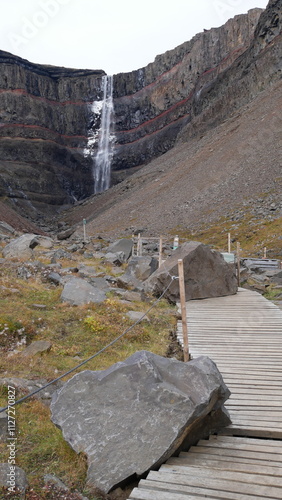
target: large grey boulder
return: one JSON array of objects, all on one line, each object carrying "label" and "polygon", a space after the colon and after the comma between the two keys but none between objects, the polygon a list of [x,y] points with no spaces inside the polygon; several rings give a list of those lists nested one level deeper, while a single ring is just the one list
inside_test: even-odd
[{"label": "large grey boulder", "polygon": [[108,253],[112,254],[116,254],[120,252],[124,252],[124,263],[128,260],[132,253],[133,245],[133,240],[124,238],[116,241],[108,247],[107,252]]},{"label": "large grey boulder", "polygon": [[26,260],[30,259],[33,255],[33,249],[39,244],[37,235],[31,234],[25,234],[10,242],[2,251],[4,257],[8,259],[13,259],[13,258],[17,259]]},{"label": "large grey boulder", "polygon": [[178,277],[178,260],[183,259],[186,300],[223,296],[235,294],[237,291],[237,281],[235,273],[235,267],[225,262],[223,257],[219,252],[212,250],[208,246],[198,242],[191,241],[182,245],[177,249],[173,253],[150,278],[146,281],[145,290],[157,296],[161,295],[167,287],[169,287],[165,294],[166,298],[175,304],[179,299],[179,279],[172,280],[172,277]]},{"label": "large grey boulder", "polygon": [[149,278],[158,268],[158,259],[148,256],[135,256],[130,259],[127,268],[125,272],[122,276],[119,276],[117,281],[119,286],[126,288],[130,288],[138,290],[142,290],[144,287],[143,282]]},{"label": "large grey boulder", "polygon": [[84,371],[71,378],[53,397],[51,404],[52,421],[62,430],[65,439],[77,453],[84,452],[88,458],[88,470],[87,483],[107,493],[116,486],[135,475],[140,476],[152,468],[156,468],[181,447],[184,441],[194,444],[199,439],[215,431],[218,426],[230,424],[230,420],[221,409],[230,394],[216,366],[209,358],[201,357],[188,363],[162,357],[145,351],[141,351],[103,371]]},{"label": "large grey boulder", "polygon": [[68,302],[69,304],[78,306],[90,303],[102,303],[106,299],[106,295],[105,291],[93,286],[86,281],[80,278],[70,278],[66,283],[62,292],[61,297],[62,302]]}]

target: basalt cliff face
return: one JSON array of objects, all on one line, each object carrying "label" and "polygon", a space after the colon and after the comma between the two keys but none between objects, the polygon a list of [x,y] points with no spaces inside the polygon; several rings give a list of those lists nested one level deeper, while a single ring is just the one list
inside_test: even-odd
[{"label": "basalt cliff face", "polygon": [[0,53],[0,197],[8,197],[13,207],[31,216],[37,216],[38,212],[51,211],[52,207],[58,207],[94,193],[91,162],[84,157],[83,150],[87,140],[91,116],[89,110],[93,100],[101,99],[101,82],[104,71],[74,70],[34,64],[5,52]]},{"label": "basalt cliff face", "polygon": [[[156,57],[155,61],[144,68],[133,72],[114,75],[115,142],[112,169],[112,184],[118,182],[155,158],[167,152],[177,143],[200,137],[208,130],[219,125],[234,112],[281,78],[281,0],[271,0],[266,10],[256,9],[230,20],[222,27],[204,31],[175,49]],[[0,52],[0,197],[9,201],[11,206],[35,219],[40,212],[51,213],[63,205],[88,197],[93,191],[93,158],[97,144],[97,135],[101,121],[99,106],[93,107],[92,102],[102,100],[102,83],[103,71],[75,70],[33,64],[4,52]]]},{"label": "basalt cliff face", "polygon": [[195,36],[192,40],[181,45],[177,48],[157,57],[154,62],[146,67],[127,74],[119,74],[115,76],[115,95],[116,137],[117,141],[113,169],[120,169],[133,167],[147,162],[172,148],[180,131],[191,122],[198,108],[203,105],[207,90],[248,48],[252,42],[255,29],[262,11],[261,9],[253,9],[246,14],[231,19],[222,27],[205,31]]}]

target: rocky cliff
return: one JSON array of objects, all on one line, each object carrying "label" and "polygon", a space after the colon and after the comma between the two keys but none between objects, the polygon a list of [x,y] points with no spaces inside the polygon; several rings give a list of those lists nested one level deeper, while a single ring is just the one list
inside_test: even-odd
[{"label": "rocky cliff", "polygon": [[51,206],[57,207],[93,193],[92,169],[91,164],[83,155],[83,149],[87,141],[90,114],[89,108],[94,99],[101,99],[101,81],[104,71],[76,70],[34,64],[5,52],[0,53],[0,196],[9,198],[13,206],[31,216],[41,211],[50,210]]},{"label": "rocky cliff", "polygon": [[205,31],[197,35],[190,41],[184,43],[175,49],[157,57],[153,63],[142,69],[126,74],[119,74],[115,76],[116,151],[113,168],[118,169],[130,168],[145,163],[170,149],[174,144],[179,133],[186,125],[190,123],[197,108],[202,105],[208,88],[224,74],[230,67],[250,46],[257,23],[262,11],[261,9],[252,9],[245,15],[237,16],[229,21],[222,27]]},{"label": "rocky cliff", "polygon": [[[266,10],[252,9],[245,15],[237,16],[222,27],[204,31],[175,49],[157,57],[154,62],[139,70],[114,76],[115,146],[112,173],[112,184],[117,182],[170,149],[179,141],[187,141],[218,125],[240,107],[249,102],[263,90],[281,78],[280,38],[281,34],[281,0],[271,0]],[[84,154],[90,138],[94,138],[100,124],[99,111],[91,106],[94,101],[102,99],[102,81],[103,71],[75,70],[32,64],[8,53],[0,52],[0,196],[10,198],[15,207],[32,215],[42,211],[50,211],[50,205],[57,209],[63,205],[89,196],[93,191],[92,165],[94,159]]]}]

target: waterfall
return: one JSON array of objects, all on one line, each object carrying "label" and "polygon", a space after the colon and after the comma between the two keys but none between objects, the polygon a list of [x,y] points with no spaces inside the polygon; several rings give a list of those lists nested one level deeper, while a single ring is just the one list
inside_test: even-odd
[{"label": "waterfall", "polygon": [[114,137],[112,134],[112,127],[114,110],[113,103],[113,76],[105,75],[107,76],[103,76],[103,99],[101,109],[101,123],[98,135],[98,148],[97,153],[94,159],[93,171],[94,183],[94,194],[102,192],[108,189],[110,185],[111,170],[111,166],[113,155],[113,147]]}]

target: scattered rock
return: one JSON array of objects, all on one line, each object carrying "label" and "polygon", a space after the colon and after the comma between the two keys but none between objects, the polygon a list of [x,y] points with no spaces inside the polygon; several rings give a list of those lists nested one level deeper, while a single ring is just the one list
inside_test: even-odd
[{"label": "scattered rock", "polygon": [[210,249],[208,246],[198,242],[191,241],[182,245],[177,249],[173,253],[147,281],[145,285],[145,290],[157,296],[161,295],[167,287],[169,287],[165,295],[168,300],[174,303],[179,300],[179,283],[178,279],[171,280],[173,276],[178,276],[178,260],[183,259],[186,299],[186,300],[225,296],[237,293],[237,281],[234,267],[226,263],[220,253]]},{"label": "scattered rock", "polygon": [[60,274],[56,272],[50,272],[47,276],[48,281],[55,284],[56,285],[60,285],[62,282],[62,278]]},{"label": "scattered rock", "polygon": [[15,231],[13,227],[7,223],[3,221],[0,221],[0,231],[5,235],[14,235],[15,233]]},{"label": "scattered rock", "polygon": [[119,266],[120,266],[127,261],[125,260],[127,260],[124,252],[120,251],[118,252],[114,252],[116,253],[110,252],[106,253],[105,258],[106,261],[114,265]]},{"label": "scattered rock", "polygon": [[37,236],[38,244],[42,247],[46,249],[50,249],[54,246],[54,242],[51,237]]},{"label": "scattered rock", "polygon": [[76,244],[73,244],[69,246],[68,245],[67,250],[69,252],[74,253],[78,251],[80,247]]},{"label": "scattered rock", "polygon": [[69,491],[69,488],[58,478],[55,475],[47,474],[45,475],[44,476],[44,483],[47,484],[51,484],[55,486],[59,489],[65,491]]},{"label": "scattered rock", "polygon": [[88,277],[92,277],[96,276],[97,273],[95,268],[92,266],[81,265],[79,268],[79,275],[81,278]]},{"label": "scattered rock", "polygon": [[55,262],[59,259],[63,259],[72,260],[73,258],[72,254],[68,252],[61,248],[57,250],[53,253],[51,260],[52,263],[57,263]]},{"label": "scattered rock", "polygon": [[[16,466],[12,466],[7,463],[0,463],[0,487],[9,488],[13,486],[20,491],[23,495],[28,486],[27,478],[25,472],[21,468]],[[12,484],[8,483],[11,482]],[[13,469],[10,468],[13,467]]]},{"label": "scattered rock", "polygon": [[77,306],[87,304],[91,302],[96,303],[101,303],[106,299],[106,295],[105,291],[93,286],[86,281],[80,278],[70,278],[65,285],[63,291],[61,295],[61,300],[64,302],[68,302],[69,304]]},{"label": "scattered rock", "polygon": [[[111,289],[108,282],[110,280],[106,277],[95,277],[89,279],[90,284],[95,287],[106,292],[107,292]],[[111,276],[111,278],[115,280],[115,278],[112,278]]]},{"label": "scattered rock", "polygon": [[147,315],[144,316],[144,312],[134,311],[128,311],[126,314],[131,320],[135,322],[140,320],[150,322],[150,321]]},{"label": "scattered rock", "polygon": [[143,290],[145,286],[141,283],[144,281],[155,272],[158,267],[158,263],[157,259],[149,256],[136,256],[131,258],[128,264],[126,271],[123,275],[119,277],[117,281],[119,286],[127,288],[131,288],[139,290]]},{"label": "scattered rock", "polygon": [[111,253],[115,254],[121,252],[125,253],[124,254],[124,263],[128,260],[132,253],[133,246],[133,242],[131,239],[127,239],[123,238],[123,239],[118,240],[109,246],[107,250],[107,253]]},{"label": "scattered rock", "polygon": [[73,228],[69,228],[57,234],[57,239],[60,240],[64,240],[69,238],[74,233],[75,229]]},{"label": "scattered rock", "polygon": [[[2,412],[1,414],[0,412],[0,442],[4,442],[7,440],[8,434],[8,417],[6,412]],[[1,411],[3,409],[1,408],[0,408]]]},{"label": "scattered rock", "polygon": [[[227,425],[231,422],[221,408],[230,394],[215,365],[209,358],[201,357],[188,363],[183,363],[173,359],[168,359],[145,351],[141,351],[103,371],[85,371],[74,376],[53,396],[51,404],[52,420],[62,431],[65,439],[75,451],[86,453],[88,458],[88,469],[87,484],[107,492],[135,475],[140,476],[150,469],[158,467],[181,447],[182,443],[187,440],[193,443],[213,432],[223,424]],[[212,418],[213,411],[217,417]]]},{"label": "scattered rock", "polygon": [[11,241],[2,251],[5,258],[11,259],[15,258],[16,259],[27,260],[33,257],[33,250],[38,244],[38,237],[33,234],[25,234]]},{"label": "scattered rock", "polygon": [[[33,380],[29,380],[21,378],[15,377],[5,377],[0,379],[0,386],[5,387],[9,385],[16,388],[18,390],[22,391],[27,394],[32,393],[37,390],[45,386],[49,382],[45,379]],[[62,387],[63,383],[64,382],[58,381],[39,392],[33,396],[39,399],[48,406],[50,402],[52,396],[55,391]]]},{"label": "scattered rock", "polygon": [[139,292],[129,291],[131,290],[121,291],[119,289],[118,294],[118,295],[122,296],[123,299],[130,302],[135,302],[142,301],[143,299],[143,294]]},{"label": "scattered rock", "polygon": [[49,353],[52,347],[52,345],[49,341],[45,341],[41,340],[40,341],[36,341],[31,343],[28,347],[21,352],[21,355],[25,357],[30,357],[39,354]]}]

